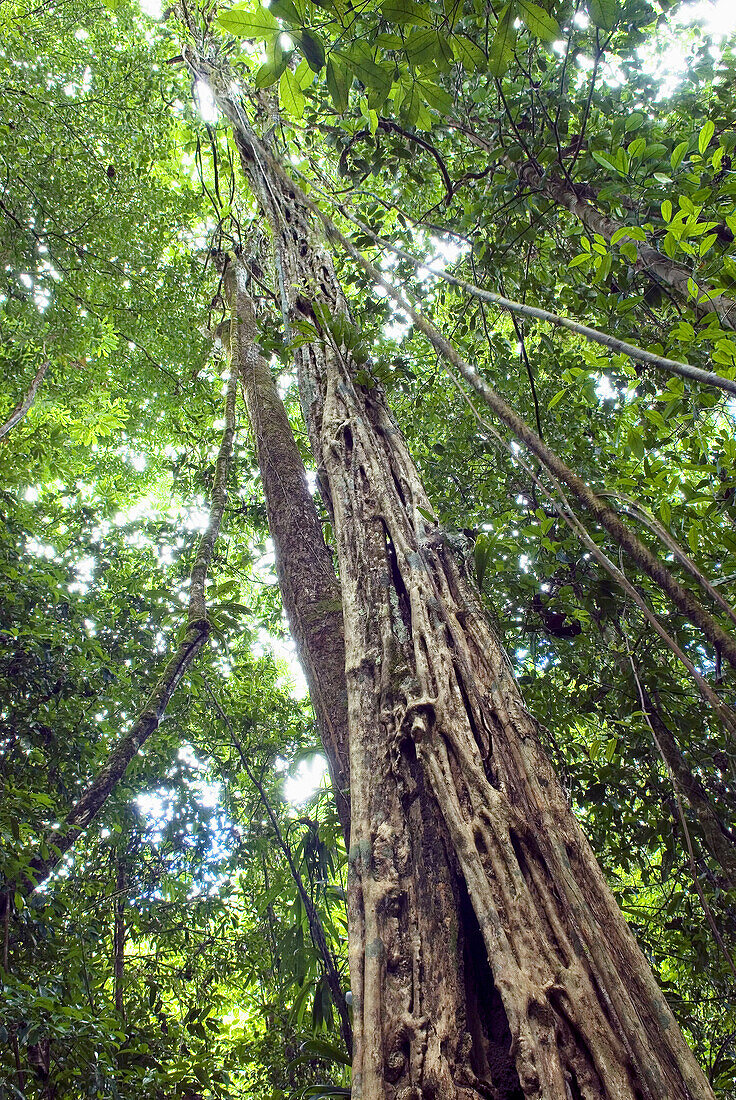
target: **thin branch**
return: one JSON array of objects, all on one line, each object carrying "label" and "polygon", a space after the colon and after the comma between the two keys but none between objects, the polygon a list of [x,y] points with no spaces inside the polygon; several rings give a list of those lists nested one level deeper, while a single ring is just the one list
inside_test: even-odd
[{"label": "thin branch", "polygon": [[572,508],[562,487],[551,472],[547,469],[547,474],[561,502],[561,506],[521,455],[513,452],[508,441],[490,424],[479,413],[461,386],[459,380],[452,370],[448,370],[448,374],[481,426],[504,448],[529,476],[545,498],[551,502],[560,516],[576,534],[593,556],[637,606],[657,634],[688,671],[703,698],[712,708],[724,726],[732,735],[736,734],[736,718],[728,707],[723,704],[707,681],[689,659],[678,644],[666,630],[635,587],[597,544]]},{"label": "thin branch", "polygon": [[649,577],[654,581],[678,609],[736,669],[736,640],[702,605],[691,591],[683,587],[674,577],[664,562],[656,557],[623,522],[618,514],[596,494],[592,488],[559,457],[505,400],[478,372],[428,319],[408,302],[404,294],[351,243],[324,212],[307,199],[323,224],[328,238],[337,242],[343,249],[402,309],[436,349],[479,395],[493,412],[542,463],[549,473],[565,483],[579,501]]},{"label": "thin branch", "polygon": [[[54,870],[78,838],[100,811],[132,760],[152,734],[157,730],[166,709],[179,683],[208,637],[210,628],[204,596],[204,587],[224,509],[226,487],[231,461],[236,422],[236,405],[238,378],[237,364],[233,364],[227,390],[224,429],[213,480],[209,523],[201,538],[192,571],[186,631],[175,652],[168,662],[129,732],[119,740],[96,775],[68,813],[62,825],[46,837],[43,847],[49,851],[46,857],[39,855],[31,860],[20,884],[26,891],[36,889]],[[0,894],[0,904],[11,905],[15,886],[11,882]]]},{"label": "thin branch", "polygon": [[517,302],[479,287],[446,272],[433,269],[430,261],[422,260],[381,237],[360,219],[340,206],[342,214],[373,240],[378,247],[386,248],[417,267],[425,267],[434,275],[446,282],[481,300],[500,307],[512,313],[544,321],[582,336],[605,347],[614,352],[624,354],[633,360],[680,376],[736,394],[736,381],[702,369],[687,363],[663,357],[573,320],[540,308]]},{"label": "thin branch", "polygon": [[27,414],[36,397],[45,375],[50,365],[50,360],[45,360],[38,369],[27,392],[21,402],[17,405],[8,418],[0,427],[0,439],[4,438]]},{"label": "thin branch", "polygon": [[291,850],[282,833],[278,819],[262,784],[250,766],[248,755],[235,733],[232,723],[212,690],[207,680],[204,676],[203,681],[215,709],[228,730],[232,741],[239,754],[242,766],[250,781],[256,789],[269,818],[306,912],[313,941],[323,960],[328,985],[341,1022],[341,1031],[348,1053],[352,1058],[352,1031],[346,999],[341,984],[336,962],[327,942],[321,919],[292,856]]},{"label": "thin branch", "polygon": [[669,777],[675,796],[678,815],[685,839],[692,878],[702,908],[717,944],[723,955],[732,973],[736,979],[736,966],[716,924],[713,914],[704,895],[697,870],[691,836],[684,813],[679,785],[658,740],[653,726],[650,720],[637,670],[625,636],[632,673],[639,693],[643,713],[659,751]]}]

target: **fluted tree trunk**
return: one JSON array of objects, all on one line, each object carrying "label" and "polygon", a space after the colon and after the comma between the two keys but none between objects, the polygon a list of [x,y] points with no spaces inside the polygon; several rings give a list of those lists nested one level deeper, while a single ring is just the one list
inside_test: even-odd
[{"label": "fluted tree trunk", "polygon": [[432,508],[381,390],[357,384],[350,312],[310,204],[251,130],[230,81],[192,54],[188,60],[197,78],[209,79],[216,99],[231,122],[247,180],[272,229],[287,322],[313,325],[315,338],[296,353],[302,399],[318,471],[334,518],[342,593],[350,755],[351,829],[348,902],[355,1039],[352,1096],[363,1100],[522,1100],[705,1100],[713,1094],[694,1060],[573,816],[541,746],[538,728],[522,702],[507,659],[481,608],[475,586],[436,524],[426,520]]}]

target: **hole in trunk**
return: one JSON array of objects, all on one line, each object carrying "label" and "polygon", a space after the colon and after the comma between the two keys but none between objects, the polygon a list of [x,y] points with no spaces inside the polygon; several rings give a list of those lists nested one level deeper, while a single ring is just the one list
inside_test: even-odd
[{"label": "hole in trunk", "polygon": [[461,885],[460,913],[464,935],[464,966],[466,993],[467,1027],[472,1039],[470,1058],[472,1070],[481,1082],[493,1088],[498,1100],[525,1100],[514,1061],[510,1053],[511,1033],[502,1001],[493,981],[493,977],[481,931],[466,889]]}]

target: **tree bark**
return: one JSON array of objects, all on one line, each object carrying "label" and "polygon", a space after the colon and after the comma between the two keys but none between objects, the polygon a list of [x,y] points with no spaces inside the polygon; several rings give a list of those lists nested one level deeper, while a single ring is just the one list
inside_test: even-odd
[{"label": "tree bark", "polygon": [[125,926],[125,895],[127,886],[126,877],[125,856],[120,852],[116,852],[116,869],[115,892],[113,905],[114,919],[113,942],[114,990],[115,1008],[120,1018],[125,1021],[124,984],[126,927]]},{"label": "tree bark", "polygon": [[269,528],[274,544],[279,585],[314,708],[317,724],[327,757],[339,817],[347,844],[350,830],[349,769],[344,643],[341,594],[331,553],[326,544],[317,511],[307,485],[305,469],[272,374],[258,347],[258,330],[254,304],[247,290],[248,270],[242,257],[236,258],[229,283],[235,324],[232,352],[238,359],[238,369],[250,420],[267,509]]},{"label": "tree bark", "polygon": [[481,1097],[556,1100],[707,1100],[710,1090],[606,884],[540,745],[537,727],[523,705],[507,660],[483,613],[475,590],[439,528],[425,520],[432,509],[381,391],[356,385],[349,310],[310,207],[252,132],[230,85],[192,54],[188,61],[199,78],[211,77],[212,91],[232,124],[246,177],[272,227],[289,321],[313,324],[316,338],[296,354],[311,443],[334,516],[343,599],[350,747],[351,833],[348,907],[355,1038],[352,1095],[357,1100],[469,1100]]}]

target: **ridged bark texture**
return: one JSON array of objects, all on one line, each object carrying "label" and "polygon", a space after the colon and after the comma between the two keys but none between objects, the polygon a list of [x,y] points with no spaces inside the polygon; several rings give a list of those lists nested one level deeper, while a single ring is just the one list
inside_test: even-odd
[{"label": "ridged bark texture", "polygon": [[253,136],[231,91],[214,91],[234,127],[247,178],[272,227],[289,317],[312,322],[322,335],[297,353],[300,378],[314,452],[334,513],[344,612],[351,776],[351,829],[349,893],[350,955],[354,1010],[353,1100],[523,1100],[705,1100],[713,1096],[600,872],[540,745],[537,728],[523,705],[507,660],[482,611],[474,588],[441,531],[424,519],[432,509],[380,389],[366,390],[354,382],[355,365],[333,319],[350,319],[328,252],[297,188]]}]

